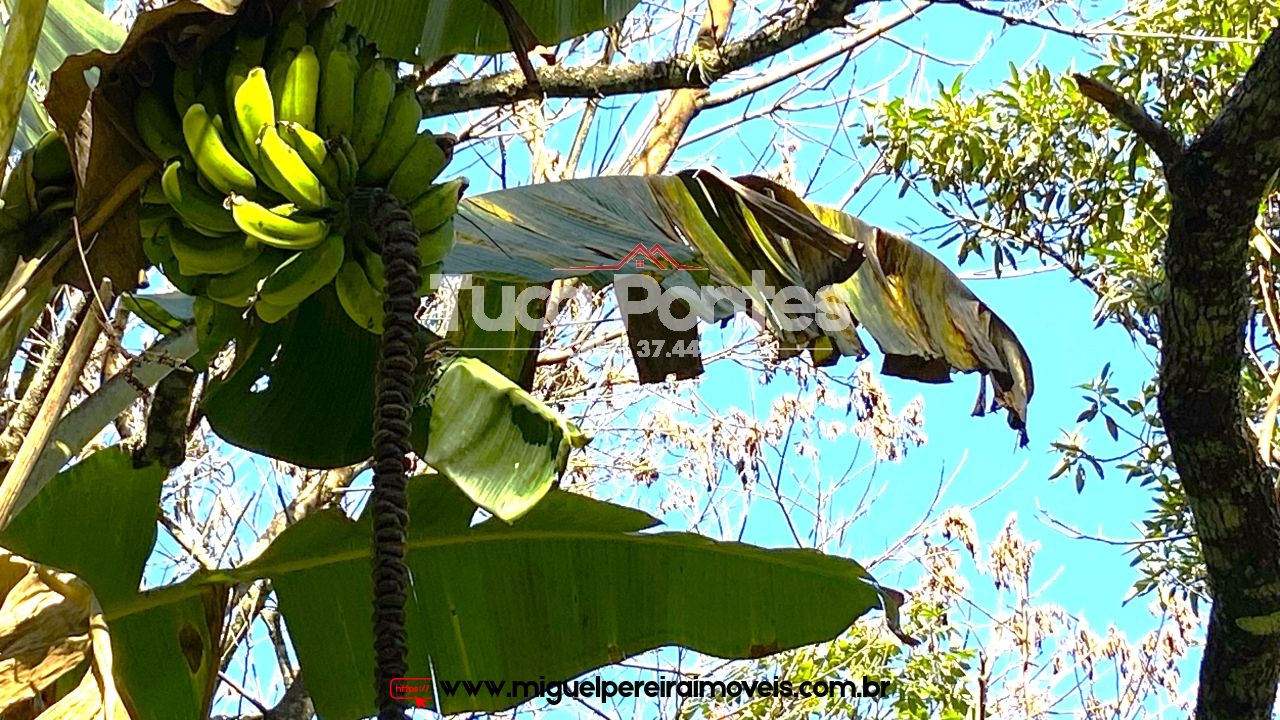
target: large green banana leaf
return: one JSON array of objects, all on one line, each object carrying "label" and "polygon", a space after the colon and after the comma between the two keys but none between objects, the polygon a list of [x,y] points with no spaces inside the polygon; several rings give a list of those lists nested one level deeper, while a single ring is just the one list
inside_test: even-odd
[{"label": "large green banana leaf", "polygon": [[[407,560],[414,581],[408,611],[412,673],[443,679],[566,679],[658,646],[681,645],[726,658],[754,657],[833,638],[870,609],[882,607],[893,622],[897,601],[853,561],[806,550],[769,550],[682,533],[650,531],[657,522],[643,512],[555,490],[514,525],[494,519],[472,526],[476,506],[451,483],[434,475],[411,480],[408,498],[415,514],[409,529]],[[116,682],[135,720],[206,717],[214,680],[224,593],[231,583],[270,577],[320,717],[329,720],[364,717],[373,710],[368,518],[352,521],[336,508],[315,513],[290,527],[257,559],[236,569],[203,573],[175,585],[138,593],[143,566],[155,541],[155,513],[165,472],[155,467],[134,469],[128,453],[116,448],[100,451],[58,476],[0,534],[0,544],[26,557],[79,575],[96,592],[110,631]],[[492,710],[515,705],[517,698],[442,698],[445,711]]]},{"label": "large green banana leaf", "polygon": [[[905,238],[841,212],[809,203],[766,179],[749,176],[731,179],[705,169],[672,176],[604,177],[543,184],[493,192],[464,199],[457,224],[460,243],[444,264],[447,273],[471,273],[510,281],[543,283],[574,275],[601,286],[623,273],[649,272],[676,284],[747,285],[752,270],[760,270],[771,287],[800,286],[826,303],[825,313],[848,316],[869,333],[885,354],[885,373],[931,382],[947,382],[951,371],[980,372],[992,379],[997,404],[1007,409],[1010,426],[1022,431],[1033,386],[1031,363],[1015,334],[942,263]],[[856,331],[796,332],[778,328],[778,316],[765,311],[763,319],[788,347],[808,347],[818,360],[826,352],[860,356],[866,353]],[[642,378],[687,370],[674,356],[656,373],[645,373],[653,358],[635,357]],[[657,249],[666,252],[667,261],[654,263]],[[643,269],[636,269],[637,259],[647,261]],[[680,335],[669,331],[669,342]]]},{"label": "large green banana leaf", "polygon": [[[769,550],[682,533],[643,533],[657,522],[641,512],[563,492],[554,492],[513,526],[494,520],[469,528],[473,509],[451,484],[427,478],[412,484],[410,505],[428,509],[426,523],[410,523],[408,563],[414,582],[409,605],[410,672],[441,679],[565,679],[656,647],[680,645],[725,658],[750,658],[836,636],[858,617],[884,602],[875,583],[857,563],[807,550]],[[372,640],[367,622],[348,625],[340,640],[330,623],[333,617],[365,617],[369,592],[368,527],[333,510],[290,528],[249,570],[271,576],[320,716],[330,720],[361,717],[371,710]],[[441,698],[444,711],[496,710],[517,704],[507,697]]]},{"label": "large green banana leaf", "polygon": [[372,455],[372,415],[377,338],[348,320],[332,290],[327,288],[282,322],[262,328],[260,333],[237,339],[235,373],[211,380],[203,404],[206,418],[222,439],[249,450],[309,467],[337,467],[356,463]]},{"label": "large green banana leaf", "polygon": [[[68,56],[98,49],[111,53],[120,47],[125,37],[125,31],[106,17],[100,8],[84,0],[49,0],[40,40],[37,49],[33,68],[40,83],[47,87],[52,74]],[[14,150],[21,151],[27,149],[47,130],[52,127],[43,109],[29,90],[23,103],[18,131],[14,139]],[[13,9],[13,0],[5,0],[6,8]]]},{"label": "large green banana leaf", "polygon": [[218,667],[217,645],[223,616],[221,588],[210,585],[162,603],[147,603],[148,595],[138,593],[144,567],[156,539],[156,510],[166,472],[157,466],[134,469],[131,454],[117,447],[96,453],[59,475],[21,511],[0,535],[0,545],[29,559],[73,573],[90,585],[108,621],[116,683],[134,720],[206,717]]},{"label": "large green banana leaf", "polygon": [[[511,42],[500,15],[491,5],[481,0],[346,0],[338,5],[339,16],[376,42],[383,53],[406,60],[413,59],[427,63],[450,54],[497,54],[511,51]],[[568,39],[601,29],[622,20],[639,0],[511,0],[512,5],[542,44],[549,47]]]},{"label": "large green banana leaf", "polygon": [[[305,302],[291,318],[238,339],[234,372],[212,379],[202,407],[211,426],[224,440],[254,452],[311,467],[340,467],[369,458],[372,446],[372,415],[377,338],[349,321],[330,288]],[[444,366],[437,383],[428,363],[422,363],[423,398],[414,410],[412,444],[416,452],[487,510],[509,520],[520,516],[542,497],[563,472],[570,450],[585,444],[581,433],[543,403],[479,360],[459,359]]]}]

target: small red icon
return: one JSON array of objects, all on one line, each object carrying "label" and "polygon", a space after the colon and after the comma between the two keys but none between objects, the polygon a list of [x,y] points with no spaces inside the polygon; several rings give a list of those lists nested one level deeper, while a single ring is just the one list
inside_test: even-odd
[{"label": "small red icon", "polygon": [[623,270],[628,263],[633,263],[636,270],[644,270],[647,261],[655,270],[700,270],[705,268],[697,266],[689,266],[683,265],[674,259],[658,242],[651,247],[647,247],[642,243],[638,243],[625,258],[615,263],[607,265],[578,266],[566,268],[556,268],[560,270],[591,270],[618,271]]},{"label": "small red icon", "polygon": [[395,678],[390,681],[389,695],[394,699],[404,701],[412,700],[416,708],[423,708],[434,707],[432,678],[428,677],[416,677],[412,678]]}]

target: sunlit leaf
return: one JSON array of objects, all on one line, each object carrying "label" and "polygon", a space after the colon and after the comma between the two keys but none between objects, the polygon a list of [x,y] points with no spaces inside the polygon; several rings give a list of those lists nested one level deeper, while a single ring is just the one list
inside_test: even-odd
[{"label": "sunlit leaf", "polygon": [[[563,492],[553,492],[513,526],[494,519],[470,528],[474,507],[446,481],[427,477],[410,483],[410,505],[423,513],[409,527],[407,560],[414,584],[408,610],[410,673],[442,679],[567,678],[659,646],[679,645],[724,658],[749,658],[832,638],[860,616],[887,601],[858,563],[808,550],[768,550],[681,533],[642,533],[656,523],[644,513]],[[371,584],[368,567],[369,519],[353,522],[334,509],[316,514],[289,528],[261,558],[242,571],[271,577],[319,715],[330,720],[362,717],[372,712],[372,638],[367,616]],[[511,707],[515,698],[441,698],[446,712]]]},{"label": "sunlit leaf", "polygon": [[[672,176],[607,177],[540,184],[465,198],[458,223],[459,246],[445,261],[445,272],[538,282],[575,275],[600,286],[620,275],[643,273],[666,277],[686,267],[705,284],[746,288],[766,327],[779,336],[783,348],[810,347],[827,362],[833,346],[841,355],[861,356],[865,351],[855,328],[864,327],[885,354],[884,372],[929,382],[946,382],[953,371],[985,373],[994,381],[997,403],[1009,410],[1009,425],[1022,431],[1033,386],[1030,361],[1015,334],[942,263],[906,239],[841,212],[808,203],[766,179],[749,176],[730,179],[713,172],[691,171]],[[760,272],[767,288],[802,287],[817,303],[800,317],[811,321],[802,331],[782,327],[784,318],[751,283],[753,272]],[[830,330],[817,324],[821,313],[846,321],[843,326]],[[678,344],[674,329],[665,338],[668,347]],[[658,249],[666,253],[666,260],[654,262]],[[646,360],[634,352],[638,367]]]},{"label": "sunlit leaf", "polygon": [[[477,0],[413,0],[406,2],[388,2],[376,0],[348,0],[338,5],[339,16],[376,42],[384,54],[403,59],[416,58],[426,63],[449,54],[497,54],[511,51],[510,40],[498,13],[487,3]],[[604,28],[622,19],[637,4],[637,0],[511,0],[543,46],[551,47],[573,37]]]},{"label": "sunlit leaf", "polygon": [[[68,56],[98,50],[113,52],[122,45],[125,35],[124,29],[107,18],[100,9],[83,0],[49,0],[33,67],[40,83],[47,87],[52,74]],[[14,150],[25,151],[48,129],[52,126],[43,108],[34,99],[30,89],[23,103],[19,132],[15,137]],[[6,0],[5,4],[11,11],[14,0]]]},{"label": "sunlit leaf", "polygon": [[524,514],[551,488],[564,470],[571,449],[583,446],[586,440],[580,431],[520,387],[481,361],[470,358],[459,358],[448,365],[431,393],[429,439],[426,444],[425,461],[462,488],[473,501],[502,518],[512,520]]}]

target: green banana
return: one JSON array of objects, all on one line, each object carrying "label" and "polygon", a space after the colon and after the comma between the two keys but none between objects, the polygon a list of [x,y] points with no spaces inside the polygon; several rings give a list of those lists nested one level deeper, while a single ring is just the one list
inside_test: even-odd
[{"label": "green banana", "polygon": [[354,55],[344,47],[340,46],[334,48],[325,56],[320,89],[317,126],[321,135],[331,139],[352,134],[355,114],[355,88],[359,74],[359,65]]},{"label": "green banana", "polygon": [[[267,34],[255,34],[254,31],[261,28],[253,24],[241,22],[232,51],[231,64],[249,68],[261,65],[264,58],[267,44],[269,39]],[[233,97],[235,93],[229,93],[228,97]]]},{"label": "green banana", "polygon": [[358,262],[349,258],[342,265],[334,282],[339,301],[349,317],[362,328],[376,334],[381,334],[383,330],[383,322],[382,293],[373,287],[364,270]]},{"label": "green banana", "polygon": [[344,197],[350,189],[349,184],[343,186],[337,153],[330,153],[326,141],[314,132],[297,123],[283,122],[278,125],[278,133],[298,154],[310,170],[318,177],[325,188],[333,196]]},{"label": "green banana", "polygon": [[385,267],[380,254],[363,243],[357,243],[355,247],[356,258],[362,265],[371,285],[379,292],[385,291],[386,286]]},{"label": "green banana", "polygon": [[237,226],[246,233],[271,246],[292,250],[309,249],[321,244],[328,233],[328,223],[318,219],[302,217],[290,217],[274,211],[242,196],[233,194],[230,199],[232,215]]},{"label": "green banana", "polygon": [[264,66],[267,70],[269,77],[275,77],[278,72],[282,78],[293,55],[307,43],[307,30],[304,17],[298,12],[287,19],[283,18],[276,25],[277,33],[272,37],[270,50],[267,54]]},{"label": "green banana", "polygon": [[444,151],[431,133],[425,132],[416,136],[413,146],[403,158],[387,183],[387,190],[403,202],[411,202],[426,190],[445,167],[447,159]]},{"label": "green banana", "polygon": [[460,199],[469,184],[465,178],[459,178],[446,182],[433,185],[408,205],[408,209],[413,217],[415,227],[421,232],[428,232],[438,227],[453,216],[456,211]]},{"label": "green banana", "polygon": [[233,111],[238,137],[247,156],[255,160],[259,158],[257,139],[263,127],[275,124],[276,118],[270,86],[264,68],[254,67],[249,70],[244,81],[237,90],[233,102]]},{"label": "green banana", "polygon": [[360,76],[355,89],[355,103],[356,113],[351,138],[357,159],[361,164],[370,156],[383,133],[389,109],[396,92],[396,78],[394,72],[389,69],[384,62],[378,61],[371,64]]},{"label": "green banana", "polygon": [[420,235],[418,246],[420,265],[425,267],[442,262],[454,246],[456,242],[453,217],[450,217],[440,226]]},{"label": "green banana", "polygon": [[144,205],[139,208],[138,213],[140,236],[145,239],[155,234],[165,225],[176,217],[171,208],[167,204],[163,205]]},{"label": "green banana", "polygon": [[235,307],[248,307],[253,301],[258,292],[261,281],[270,274],[285,260],[289,257],[286,252],[275,248],[265,248],[259,256],[246,266],[235,271],[210,278],[206,293],[208,297],[223,304]]},{"label": "green banana", "polygon": [[229,115],[231,119],[230,133],[234,142],[230,143],[230,147],[235,155],[254,173],[255,177],[260,177],[264,174],[255,153],[256,149],[253,138],[245,139],[239,113],[235,104],[236,96],[244,85],[252,68],[234,65],[229,71],[226,81],[227,91],[226,97],[230,107]]},{"label": "green banana", "polygon": [[296,306],[312,294],[332,281],[343,264],[345,249],[343,237],[337,234],[331,234],[317,247],[299,252],[283,263],[263,281],[259,295],[262,300],[277,306]]},{"label": "green banana", "polygon": [[263,247],[257,240],[242,233],[218,237],[207,237],[179,223],[172,223],[169,228],[169,245],[183,275],[192,276],[206,274],[215,275],[233,272],[250,264],[262,253]]},{"label": "green banana", "polygon": [[167,208],[169,201],[164,192],[158,179],[153,178],[144,184],[140,192],[140,200],[145,205],[162,205]]},{"label": "green banana", "polygon": [[164,162],[187,156],[187,150],[181,127],[173,111],[173,106],[167,102],[153,89],[143,89],[134,102],[134,116],[135,126],[139,137],[150,152]]},{"label": "green banana", "polygon": [[334,140],[335,146],[333,154],[338,161],[340,185],[348,189],[354,187],[358,161],[355,156],[354,149],[346,135],[340,135]]},{"label": "green banana", "polygon": [[178,117],[183,117],[191,106],[196,103],[200,88],[199,65],[192,64],[174,67],[172,82],[172,100]]},{"label": "green banana", "polygon": [[281,306],[259,299],[254,302],[254,310],[258,317],[267,323],[274,324],[288,315],[296,308],[296,305],[288,306]]},{"label": "green banana", "polygon": [[341,43],[345,32],[345,24],[340,21],[335,10],[331,7],[320,11],[308,27],[308,44],[315,48],[318,57],[325,58],[332,49]]},{"label": "green banana", "polygon": [[298,152],[281,138],[275,125],[267,125],[261,129],[257,139],[260,160],[266,175],[264,179],[270,187],[305,210],[320,210],[326,208],[329,203],[326,190],[318,177],[307,165]]},{"label": "green banana", "polygon": [[198,169],[216,189],[224,193],[252,193],[256,187],[254,174],[233,157],[212,118],[201,103],[195,103],[188,109],[183,119],[183,135]]},{"label": "green banana", "polygon": [[170,284],[183,293],[194,296],[204,294],[208,278],[202,275],[196,276],[189,276],[181,273],[176,259],[170,258],[160,264],[161,270]]},{"label": "green banana", "polygon": [[213,116],[213,124],[219,136],[224,139],[225,146],[230,154],[237,162],[246,167],[254,175],[256,180],[256,173],[250,163],[244,152],[228,131],[221,114]]},{"label": "green banana", "polygon": [[170,247],[169,223],[179,224],[179,222],[167,217],[149,225],[148,229],[142,232],[142,245],[144,254],[152,265],[161,266],[174,261],[174,254]]},{"label": "green banana", "polygon": [[72,178],[72,168],[68,148],[57,131],[51,130],[42,135],[32,148],[32,178],[39,185],[59,184]]},{"label": "green banana", "polygon": [[231,68],[232,54],[235,44],[235,37],[228,32],[203,53],[199,76],[200,84],[195,100],[203,105],[211,116],[221,115],[225,117],[228,112],[228,104],[232,98],[225,93],[226,79]]},{"label": "green banana", "polygon": [[267,75],[274,102],[273,110],[277,116],[281,113],[281,100],[284,94],[286,81],[289,67],[297,53],[296,49],[287,52],[284,63],[267,68]]},{"label": "green banana", "polygon": [[357,175],[358,182],[373,185],[384,185],[414,145],[422,115],[422,109],[412,88],[403,85],[396,93],[389,107],[381,136],[367,158],[362,159]]},{"label": "green banana", "polygon": [[166,168],[161,178],[161,188],[167,200],[177,214],[187,225],[204,234],[213,236],[237,232],[237,226],[221,199],[207,192],[201,188],[195,178],[182,169],[182,162],[174,159]]},{"label": "green banana", "polygon": [[[246,80],[250,70],[262,64],[268,36],[249,34],[256,26],[242,21],[235,37],[224,84],[225,101],[231,104],[234,113],[234,101],[241,85]],[[237,139],[241,141],[241,146],[244,147],[243,139],[237,129]],[[255,136],[250,136],[250,141]]]},{"label": "green banana", "polygon": [[290,63],[286,72],[280,104],[279,120],[298,123],[309,129],[314,129],[315,123],[316,109],[320,78],[320,65],[314,49],[309,44],[299,50]]}]

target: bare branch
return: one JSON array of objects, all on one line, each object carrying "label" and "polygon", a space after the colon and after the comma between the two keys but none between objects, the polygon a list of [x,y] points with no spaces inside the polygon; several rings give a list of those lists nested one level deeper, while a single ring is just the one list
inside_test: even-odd
[{"label": "bare branch", "polygon": [[702,104],[702,110],[729,103],[813,68],[833,58],[858,48],[912,18],[922,9],[927,6],[929,2],[916,2],[910,4],[907,8],[853,34],[794,63],[763,73],[749,81],[722,93],[707,97]]},{"label": "bare branch", "polygon": [[683,88],[706,88],[720,78],[801,43],[827,30],[844,24],[844,17],[866,0],[812,0],[787,19],[767,25],[747,38],[727,44],[718,49],[697,49],[659,61],[611,66],[542,68],[537,72],[542,92],[529,85],[521,71],[515,70],[478,78],[422,88],[418,95],[426,117],[434,117],[545,96],[549,98],[591,98]]},{"label": "bare branch", "polygon": [[1101,105],[1108,113],[1134,131],[1156,154],[1167,167],[1174,164],[1183,156],[1183,143],[1176,137],[1159,121],[1146,112],[1144,108],[1119,94],[1116,90],[1105,83],[1076,72],[1073,76],[1082,94]]}]

